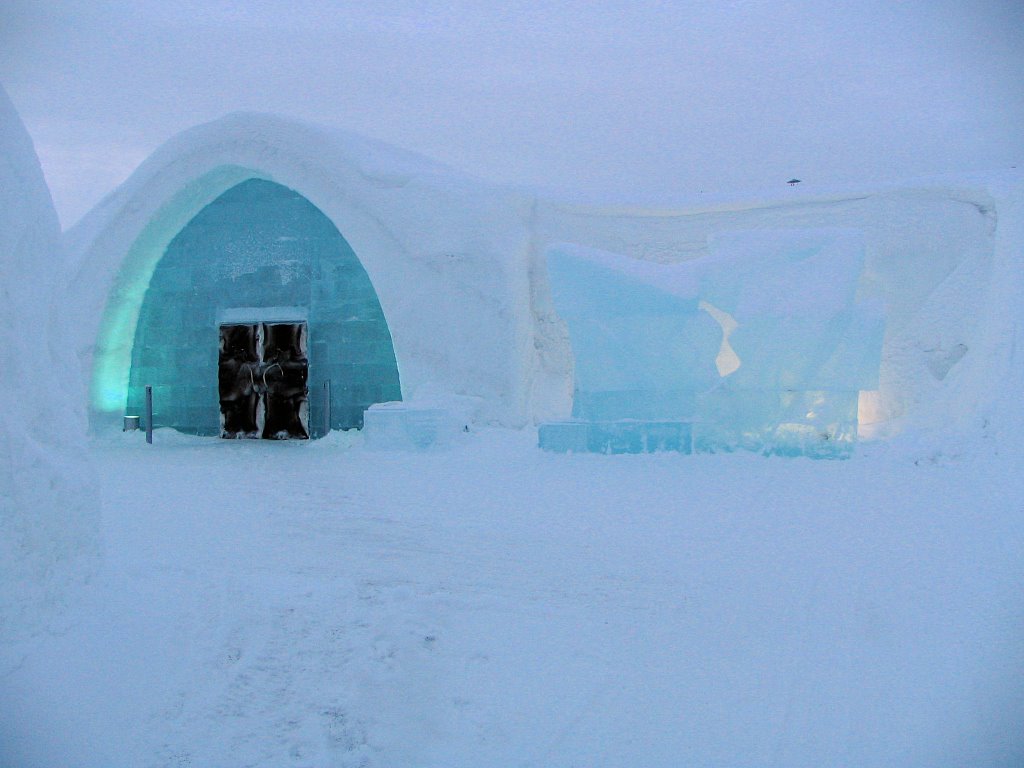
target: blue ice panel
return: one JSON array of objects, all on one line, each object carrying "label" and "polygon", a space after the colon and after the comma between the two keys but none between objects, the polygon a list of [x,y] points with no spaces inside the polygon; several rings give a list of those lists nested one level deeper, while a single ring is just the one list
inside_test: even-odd
[{"label": "blue ice panel", "polygon": [[718,378],[714,360],[722,334],[716,322],[698,307],[696,295],[676,295],[616,269],[617,264],[583,258],[570,249],[549,251],[547,262],[551,288],[556,309],[568,325],[575,363],[574,417],[602,421],[624,418],[645,419],[685,419],[692,416],[692,393],[713,386]]}]

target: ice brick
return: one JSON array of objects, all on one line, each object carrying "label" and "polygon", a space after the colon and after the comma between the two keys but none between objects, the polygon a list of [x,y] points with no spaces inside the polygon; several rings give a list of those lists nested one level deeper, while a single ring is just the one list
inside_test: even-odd
[{"label": "ice brick", "polygon": [[610,454],[630,454],[664,452],[691,453],[691,425],[683,422],[618,420],[585,422],[581,421],[555,422],[541,425],[539,429],[539,444],[542,449],[559,453],[582,452]]},{"label": "ice brick", "polygon": [[417,451],[444,447],[449,444],[456,430],[456,418],[446,410],[437,408],[419,408],[407,406],[399,402],[374,404],[363,413],[363,428],[367,448],[374,450],[412,450]]}]

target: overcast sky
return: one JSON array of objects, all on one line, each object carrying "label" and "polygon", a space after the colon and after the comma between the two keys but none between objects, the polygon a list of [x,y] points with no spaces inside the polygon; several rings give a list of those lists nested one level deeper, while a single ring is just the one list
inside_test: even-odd
[{"label": "overcast sky", "polygon": [[867,182],[958,171],[1004,168],[1024,159],[1024,0],[695,1],[469,2],[254,0],[242,3],[193,2],[0,0],[0,77],[32,134],[63,222],[71,225],[172,134],[237,109],[266,111],[338,126],[412,149],[489,180],[543,188],[555,194],[613,201],[672,204],[710,195],[780,187],[793,175],[809,186]]}]

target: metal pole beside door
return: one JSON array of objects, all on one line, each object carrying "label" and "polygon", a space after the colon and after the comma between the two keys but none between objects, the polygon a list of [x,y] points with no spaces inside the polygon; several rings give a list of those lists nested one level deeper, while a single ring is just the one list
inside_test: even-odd
[{"label": "metal pole beside door", "polygon": [[323,421],[323,436],[329,435],[331,428],[331,383],[329,379],[324,381],[324,398]]},{"label": "metal pole beside door", "polygon": [[153,397],[152,386],[148,385],[145,388],[146,401],[145,405],[146,417],[146,441],[149,445],[153,443]]}]

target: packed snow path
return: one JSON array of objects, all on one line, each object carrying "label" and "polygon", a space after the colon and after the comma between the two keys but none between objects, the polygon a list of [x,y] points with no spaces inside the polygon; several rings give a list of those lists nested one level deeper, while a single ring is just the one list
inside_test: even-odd
[{"label": "packed snow path", "polygon": [[160,430],[152,448],[132,434],[93,447],[104,489],[104,566],[64,613],[59,631],[4,651],[0,700],[0,764],[7,766],[211,766],[446,766],[1007,766],[1024,764],[1024,484],[1018,461],[934,455],[868,445],[848,462],[766,459],[756,456],[570,456],[546,454],[534,448],[535,434],[497,431],[465,435],[450,452],[375,453],[336,437],[311,444],[194,440]]}]

